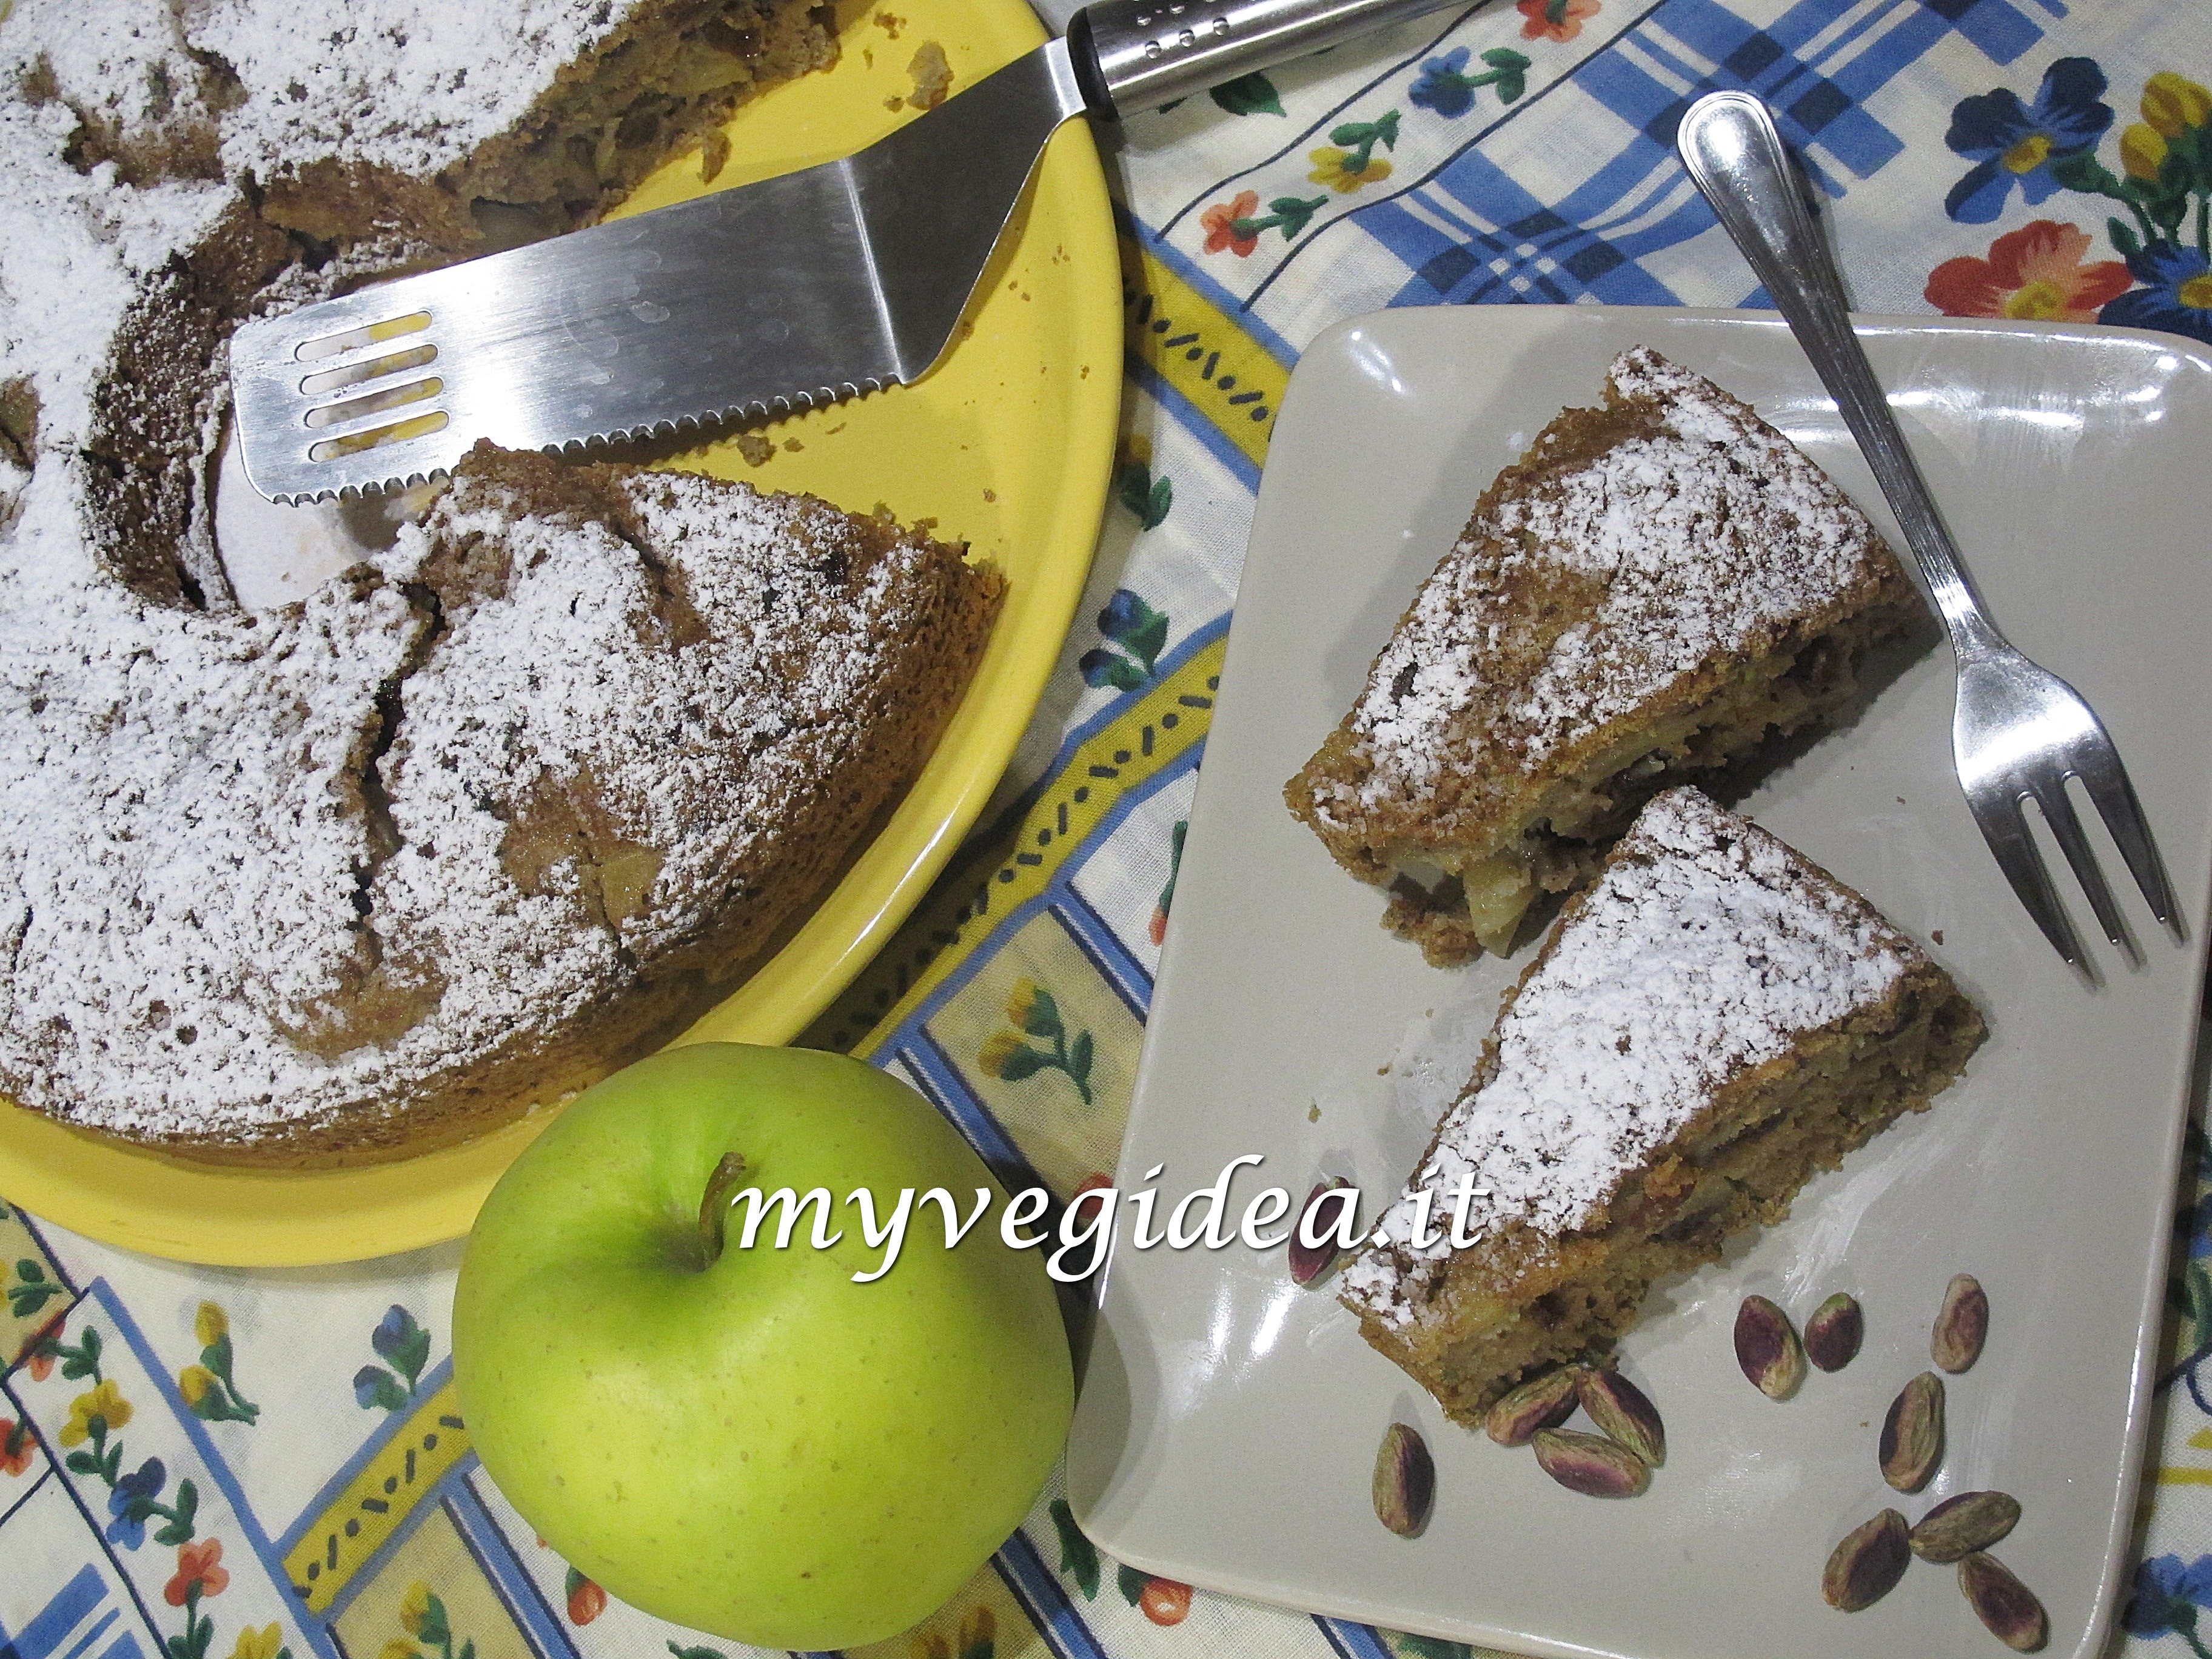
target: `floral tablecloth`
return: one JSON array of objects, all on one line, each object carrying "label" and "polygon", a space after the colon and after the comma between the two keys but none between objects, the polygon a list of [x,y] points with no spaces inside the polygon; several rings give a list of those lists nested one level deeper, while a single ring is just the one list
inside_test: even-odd
[{"label": "floral tablecloth", "polygon": [[[1704,89],[1745,85],[1767,98],[1826,197],[1855,300],[1863,310],[2124,322],[2212,342],[2212,8],[2179,0],[1504,0],[1416,24],[1131,121],[1109,148],[1121,201],[1128,386],[1114,500],[1077,629],[995,810],[908,928],[811,1035],[906,1077],[960,1126],[1012,1188],[1040,1180],[1063,1195],[1114,1163],[1272,416],[1301,345],[1332,321],[1384,305],[1486,303],[1759,304],[1762,297],[1672,158],[1679,112]],[[0,1659],[734,1659],[732,1645],[661,1624],[611,1600],[539,1542],[477,1466],[453,1394],[448,1337],[455,1247],[339,1268],[280,1272],[185,1269],[103,1248],[9,1208],[0,1212]],[[1058,1488],[944,1612],[882,1650],[902,1659],[1216,1652],[1443,1656],[1454,1645],[1229,1601],[1117,1566],[1075,1529]],[[2196,1133],[2179,1206],[2159,1424],[2125,1642],[2144,1654],[2208,1651],[2195,1626],[2212,1599],[2212,1145]],[[1361,434],[1346,432],[1340,465],[1358,472]]]}]

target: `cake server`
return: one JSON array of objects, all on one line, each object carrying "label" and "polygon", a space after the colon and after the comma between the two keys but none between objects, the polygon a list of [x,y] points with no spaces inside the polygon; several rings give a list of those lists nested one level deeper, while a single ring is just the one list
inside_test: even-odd
[{"label": "cake server", "polygon": [[1167,104],[1282,58],[1321,51],[1361,32],[1454,3],[1455,0],[1106,0],[1075,15],[1066,37],[1046,44],[852,156],[240,325],[230,343],[231,386],[242,463],[252,486],[272,501],[297,502],[404,487],[447,471],[481,438],[515,449],[565,449],[793,411],[921,378],[943,356],[1048,138],[1066,120]]},{"label": "cake server", "polygon": [[2114,744],[2091,707],[2065,682],[2027,659],[2003,637],[1982,606],[1854,331],[1839,276],[1766,106],[1749,92],[1719,91],[1701,98],[1684,113],[1676,141],[1686,169],[1750,264],[1836,403],[1897,518],[1951,637],[1958,673],[1953,732],[1954,766],[1975,821],[2012,888],[2048,940],[2069,963],[2086,969],[2087,959],[2030,834],[2024,808],[2033,799],[2110,941],[2134,956],[2134,947],[2069,796],[2069,781],[2079,783],[2101,817],[2154,915],[2179,939],[2178,909],[2140,804]]}]

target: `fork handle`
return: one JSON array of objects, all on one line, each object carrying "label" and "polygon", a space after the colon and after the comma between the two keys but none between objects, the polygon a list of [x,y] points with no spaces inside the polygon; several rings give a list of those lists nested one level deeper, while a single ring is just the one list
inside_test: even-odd
[{"label": "fork handle", "polygon": [[1331,47],[1363,33],[1468,0],[1102,0],[1076,14],[1066,32],[1079,79],[1095,112],[1112,118],[1192,96],[1248,72]]},{"label": "fork handle", "polygon": [[1961,659],[2003,645],[1958,562],[1955,550],[1853,330],[1839,273],[1806,203],[1800,181],[1765,105],[1752,94],[1733,90],[1711,93],[1694,102],[1682,118],[1676,142],[1685,167],[1765,288],[1839,409],[1897,518]]}]

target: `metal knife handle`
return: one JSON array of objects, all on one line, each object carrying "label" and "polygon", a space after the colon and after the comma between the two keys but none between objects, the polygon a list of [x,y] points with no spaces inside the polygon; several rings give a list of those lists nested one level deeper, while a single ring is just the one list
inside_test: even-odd
[{"label": "metal knife handle", "polygon": [[1066,32],[1073,59],[1092,112],[1111,118],[1178,100],[1285,59],[1317,52],[1361,33],[1467,0],[1103,0],[1078,12]]}]

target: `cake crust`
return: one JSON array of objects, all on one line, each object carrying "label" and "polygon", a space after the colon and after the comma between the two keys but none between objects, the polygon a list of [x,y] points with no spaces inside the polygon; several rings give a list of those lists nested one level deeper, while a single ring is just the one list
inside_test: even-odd
[{"label": "cake crust", "polygon": [[1644,800],[1666,785],[1713,774],[1776,737],[1832,720],[1855,690],[1855,668],[1869,649],[1920,625],[1925,611],[1901,568],[1866,519],[1811,461],[1740,400],[1642,346],[1613,362],[1602,408],[1565,410],[1485,492],[1455,545],[1422,587],[1372,667],[1361,697],[1285,791],[1286,802],[1347,871],[1394,893],[1386,921],[1441,963],[1509,946],[1523,912],[1539,891],[1565,892],[1585,879]]},{"label": "cake crust", "polygon": [[[1409,1184],[1343,1275],[1340,1295],[1368,1339],[1470,1425],[1516,1380],[1551,1363],[1598,1357],[1632,1322],[1654,1279],[1716,1259],[1730,1234],[1780,1218],[1802,1182],[1946,1088],[1986,1034],[1980,1017],[1941,967],[1859,896],[1757,826],[1685,787],[1656,796],[1613,851],[1596,884],[1569,901],[1547,943],[1508,995],[1468,1085],[1444,1115]],[[1454,1248],[1448,1234],[1464,1185],[1466,1247]]]}]

